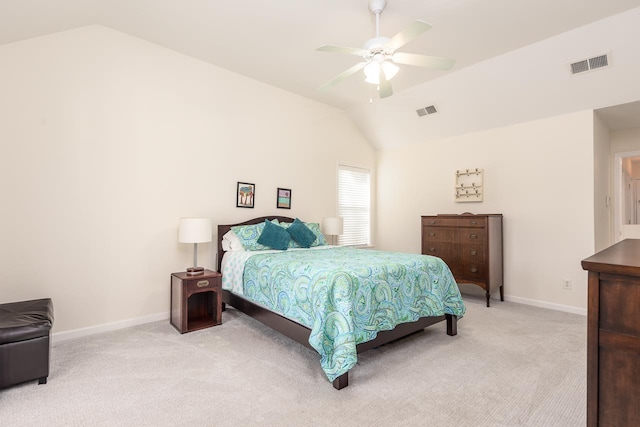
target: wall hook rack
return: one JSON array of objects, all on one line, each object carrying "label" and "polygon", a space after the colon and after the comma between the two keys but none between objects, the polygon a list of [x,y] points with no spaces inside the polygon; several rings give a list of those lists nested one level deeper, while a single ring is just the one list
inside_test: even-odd
[{"label": "wall hook rack", "polygon": [[455,195],[455,202],[481,202],[483,199],[483,169],[477,168],[470,169],[466,169],[456,170]]}]

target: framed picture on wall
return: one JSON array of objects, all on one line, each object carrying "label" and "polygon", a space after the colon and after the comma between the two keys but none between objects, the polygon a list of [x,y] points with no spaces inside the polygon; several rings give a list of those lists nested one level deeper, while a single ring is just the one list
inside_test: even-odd
[{"label": "framed picture on wall", "polygon": [[287,209],[291,209],[291,197],[292,193],[291,189],[279,188],[277,190],[277,208]]},{"label": "framed picture on wall", "polygon": [[237,202],[236,206],[244,208],[254,208],[255,184],[242,182],[237,182]]}]

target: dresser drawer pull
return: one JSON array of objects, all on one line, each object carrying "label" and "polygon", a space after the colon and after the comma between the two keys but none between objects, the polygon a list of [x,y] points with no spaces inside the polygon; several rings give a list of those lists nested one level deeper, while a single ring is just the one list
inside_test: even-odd
[{"label": "dresser drawer pull", "polygon": [[431,220],[427,222],[429,223],[427,224],[434,225],[435,225],[436,221],[435,220]]},{"label": "dresser drawer pull", "polygon": [[428,249],[430,250],[428,251],[432,252],[436,252],[436,248],[432,247]]},{"label": "dresser drawer pull", "polygon": [[477,252],[475,251],[471,251],[471,255],[474,256],[478,255],[477,254]]},{"label": "dresser drawer pull", "polygon": [[470,268],[470,272],[473,273],[477,273],[478,271],[479,270],[475,267],[471,267],[473,268]]},{"label": "dresser drawer pull", "polygon": [[197,287],[199,287],[200,288],[209,286],[209,281],[207,280],[202,280],[197,282]]},{"label": "dresser drawer pull", "polygon": [[477,225],[477,221],[470,221],[470,225]]},{"label": "dresser drawer pull", "polygon": [[428,234],[430,235],[428,236],[432,237],[436,236],[436,233],[432,232]]},{"label": "dresser drawer pull", "polygon": [[478,235],[476,234],[471,234],[470,237],[470,239],[477,239]]}]

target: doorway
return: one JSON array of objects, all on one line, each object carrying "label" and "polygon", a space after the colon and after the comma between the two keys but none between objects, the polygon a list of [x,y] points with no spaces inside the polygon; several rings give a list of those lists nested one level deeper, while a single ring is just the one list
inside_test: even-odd
[{"label": "doorway", "polygon": [[614,228],[615,234],[614,238],[616,243],[627,238],[640,238],[640,151],[616,153],[614,166],[615,168],[615,193],[617,202],[614,207]]}]

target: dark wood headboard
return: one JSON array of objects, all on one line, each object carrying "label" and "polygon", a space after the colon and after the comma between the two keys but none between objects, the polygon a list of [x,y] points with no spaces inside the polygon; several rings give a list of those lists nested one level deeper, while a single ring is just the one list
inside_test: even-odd
[{"label": "dark wood headboard", "polygon": [[221,271],[221,265],[223,256],[225,252],[222,248],[222,241],[223,237],[232,227],[236,226],[258,224],[263,222],[266,220],[271,220],[276,219],[280,222],[292,222],[295,220],[293,218],[281,216],[264,216],[262,217],[254,218],[241,223],[233,224],[222,224],[218,225],[218,236],[217,234],[218,242],[218,263],[217,267],[219,272]]}]

